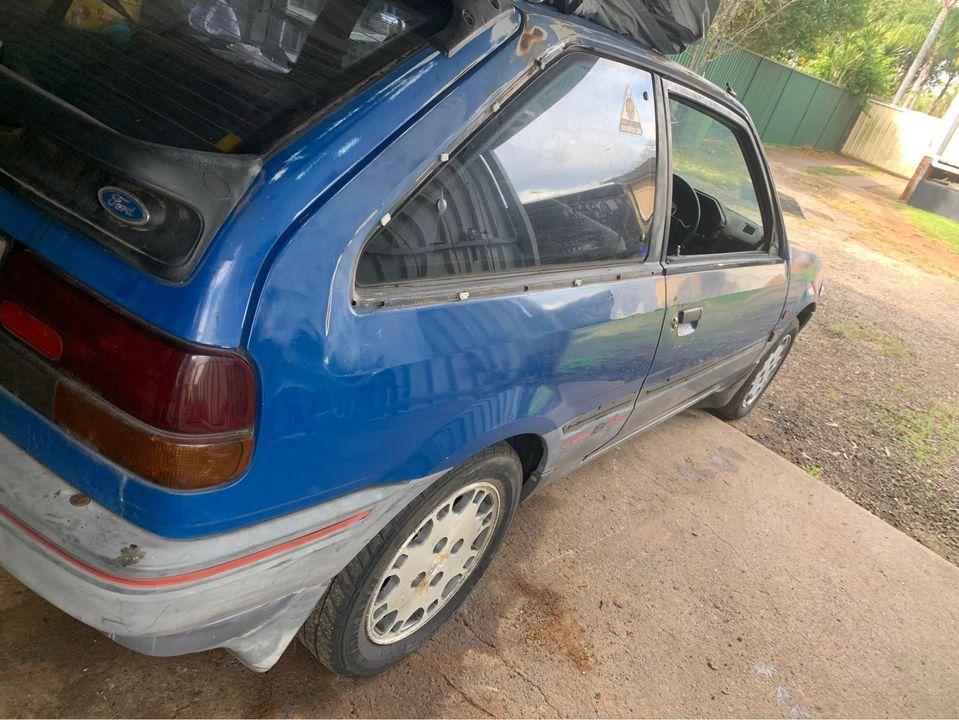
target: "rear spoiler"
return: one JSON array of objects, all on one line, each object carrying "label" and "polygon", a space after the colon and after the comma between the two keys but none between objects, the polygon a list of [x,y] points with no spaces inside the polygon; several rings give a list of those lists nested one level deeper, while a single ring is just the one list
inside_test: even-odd
[{"label": "rear spoiler", "polygon": [[577,15],[616,32],[629,37],[664,54],[672,55],[682,53],[688,45],[705,37],[714,19],[721,0],[546,0],[555,8],[563,13]]}]

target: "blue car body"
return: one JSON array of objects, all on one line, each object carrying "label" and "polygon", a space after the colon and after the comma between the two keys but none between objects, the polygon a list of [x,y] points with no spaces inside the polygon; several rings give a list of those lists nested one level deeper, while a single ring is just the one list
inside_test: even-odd
[{"label": "blue car body", "polygon": [[[0,230],[106,301],[167,335],[197,344],[239,350],[255,369],[258,392],[253,458],[243,474],[226,485],[200,491],[174,491],[144,480],[78,442],[12,394],[0,390],[0,432],[74,492],[90,497],[99,514],[135,534],[142,531],[141,546],[205,547],[243,533],[358,496],[438,476],[480,451],[506,439],[522,452],[530,490],[570,471],[650,424],[695,403],[723,404],[741,385],[768,346],[794,322],[808,320],[822,285],[818,260],[788,244],[769,171],[748,114],[736,100],[679,66],[615,34],[540,6],[517,1],[516,8],[452,55],[426,46],[291,136],[265,156],[255,180],[184,281],[172,282],[144,271],[7,189],[0,189]],[[764,263],[689,261],[671,272],[664,257],[665,196],[658,202],[651,256],[642,264],[491,280],[445,284],[425,302],[393,302],[356,294],[355,269],[368,238],[501,106],[552,63],[571,51],[595,53],[649,70],[658,83],[683,86],[721,106],[750,132],[771,198],[778,250]],[[287,631],[252,648],[233,641],[273,616],[264,610],[223,641],[181,641],[209,618],[163,631],[182,640],[152,651],[166,654],[225,644],[259,670],[270,665],[292,635]],[[15,565],[10,571],[72,613],[129,645],[146,650],[148,631],[105,626],[105,619],[76,610],[40,578]],[[673,316],[693,303],[704,309],[695,344],[670,337]],[[28,527],[48,545],[68,543],[57,528],[32,527],[22,512],[8,506],[11,533]],[[127,572],[105,547],[86,562],[113,580]],[[330,552],[329,575],[343,566],[367,534]],[[313,604],[328,578],[318,578],[299,604]],[[192,573],[196,567],[156,566],[155,573]],[[235,613],[267,607],[266,596]]]}]

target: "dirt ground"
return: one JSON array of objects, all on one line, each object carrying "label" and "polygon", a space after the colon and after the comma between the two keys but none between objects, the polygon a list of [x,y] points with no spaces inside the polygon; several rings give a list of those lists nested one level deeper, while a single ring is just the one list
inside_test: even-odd
[{"label": "dirt ground", "polygon": [[[770,154],[779,190],[798,200],[807,218],[785,215],[790,240],[820,254],[826,269],[826,294],[816,317],[802,335],[788,362],[754,414],[736,425],[752,437],[818,477],[954,563],[959,563],[959,254],[941,242],[920,233],[896,212],[896,196],[904,182],[842,156],[804,151],[773,150]],[[823,168],[837,169],[845,174],[823,174]]]},{"label": "dirt ground", "polygon": [[[296,642],[267,675],[253,674],[221,650],[170,659],[143,657],[119,646],[67,616],[0,572],[0,716],[84,717],[955,717],[959,702],[959,569],[728,425],[703,412],[683,414],[546,489],[523,505],[499,556],[467,602],[420,652],[377,677],[355,681],[328,673]],[[675,437],[698,437],[700,442],[675,444]]]}]

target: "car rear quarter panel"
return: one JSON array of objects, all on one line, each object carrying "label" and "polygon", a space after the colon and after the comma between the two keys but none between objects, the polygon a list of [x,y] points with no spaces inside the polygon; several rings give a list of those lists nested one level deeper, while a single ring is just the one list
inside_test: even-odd
[{"label": "car rear quarter panel", "polygon": [[[635,396],[652,361],[662,324],[666,288],[654,262],[640,277],[559,289],[402,308],[364,309],[351,305],[354,266],[364,243],[377,226],[436,165],[439,158],[484,117],[493,101],[529,72],[533,58],[522,38],[501,50],[329,200],[293,237],[276,259],[265,280],[247,348],[262,369],[263,413],[257,450],[247,485],[263,503],[262,483],[270,483],[269,496],[294,503],[312,502],[372,483],[408,480],[448,468],[501,439],[522,434],[545,435],[606,403]],[[546,31],[534,37],[555,42]]]},{"label": "car rear quarter panel", "polygon": [[818,305],[823,282],[823,270],[821,262],[815,254],[791,243],[789,248],[790,256],[790,280],[789,291],[784,316],[785,322],[790,322],[808,307]]},{"label": "car rear quarter panel", "polygon": [[[138,270],[95,243],[51,219],[24,200],[0,188],[0,230],[31,248],[103,298],[164,332],[187,340],[223,347],[241,347],[250,331],[252,311],[272,261],[300,232],[318,207],[344,184],[449,87],[468,74],[519,31],[517,17],[494,26],[449,59],[435,49],[424,49],[270,156],[258,181],[216,238],[192,276],[180,284],[167,283]],[[173,537],[209,535],[304,507],[316,499],[315,486],[295,487],[278,477],[268,454],[256,448],[252,467],[242,478],[226,487],[199,493],[170,492],[132,476],[82,446],[10,396],[0,397],[0,428],[28,452],[109,509],[153,532]],[[317,303],[328,287],[310,286],[308,303]],[[257,367],[263,378],[284,373],[283,367]],[[326,242],[324,259],[335,258],[343,248]],[[307,233],[313,259],[322,236]],[[263,427],[257,427],[257,436],[267,448],[270,442]],[[269,491],[275,485],[287,490]]]}]

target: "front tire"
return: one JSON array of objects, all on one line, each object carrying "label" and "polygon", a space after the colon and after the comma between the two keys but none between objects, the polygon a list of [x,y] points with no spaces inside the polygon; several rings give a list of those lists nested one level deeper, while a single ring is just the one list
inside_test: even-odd
[{"label": "front tire", "polygon": [[373,676],[412,654],[458,609],[485,571],[510,527],[519,501],[522,482],[522,465],[513,450],[503,442],[471,458],[421,495],[383,529],[333,581],[327,594],[304,624],[297,637],[328,668],[345,676]]},{"label": "front tire", "polygon": [[742,419],[752,411],[775,377],[789,355],[799,331],[799,325],[794,322],[780,337],[776,343],[762,358],[748,378],[727,405],[715,410],[716,414],[725,419],[730,420]]}]

